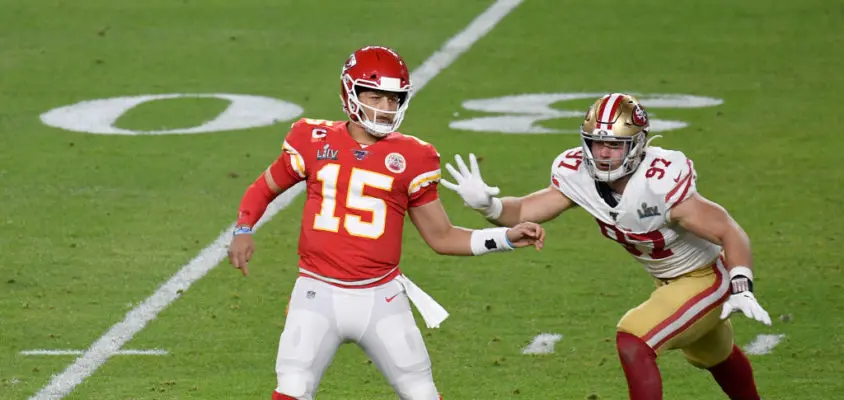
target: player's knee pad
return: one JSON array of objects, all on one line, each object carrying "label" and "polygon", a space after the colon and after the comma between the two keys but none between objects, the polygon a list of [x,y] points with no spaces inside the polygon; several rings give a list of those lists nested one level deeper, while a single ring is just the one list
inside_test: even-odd
[{"label": "player's knee pad", "polygon": [[420,378],[418,379],[410,379],[396,384],[395,389],[401,400],[439,400],[440,398],[434,383],[430,378]]},{"label": "player's knee pad", "polygon": [[706,369],[719,364],[728,358],[733,351],[734,343],[732,335],[732,327],[729,321],[725,321],[714,329],[696,341],[682,348],[684,356],[689,363],[697,368]]},{"label": "player's knee pad", "polygon": [[701,360],[696,358],[694,358],[687,354],[684,354],[685,358],[688,363],[693,366],[699,369],[706,369],[710,367],[712,366],[710,365],[709,365]]},{"label": "player's knee pad", "polygon": [[278,373],[277,380],[278,385],[276,389],[276,392],[284,394],[299,400],[311,400],[313,394],[309,392],[310,383],[307,375],[299,373]]},{"label": "player's knee pad", "polygon": [[687,362],[693,366],[700,369],[707,369],[719,364],[728,358],[731,352],[718,349],[713,349],[709,351],[689,351],[685,349],[683,350],[684,356]]},{"label": "player's knee pad", "polygon": [[309,388],[312,386],[308,374],[289,372],[287,373],[278,373],[277,378],[278,385],[276,389],[277,393],[283,394],[298,400],[311,400],[313,397],[313,393],[309,393]]}]

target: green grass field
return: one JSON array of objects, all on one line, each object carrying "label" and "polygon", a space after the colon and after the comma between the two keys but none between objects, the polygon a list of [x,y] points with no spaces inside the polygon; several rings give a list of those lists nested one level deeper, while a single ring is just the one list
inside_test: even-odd
[{"label": "green grass field", "polygon": [[[29,399],[78,356],[22,355],[22,350],[85,350],[232,224],[243,189],[276,157],[290,119],[269,126],[195,134],[125,135],[91,134],[46,126],[39,117],[47,111],[87,100],[155,94],[233,94],[269,97],[298,105],[306,118],[343,119],[338,97],[340,65],[354,49],[370,43],[395,47],[414,69],[490,5],[492,0],[361,1],[219,0],[0,0],[0,202],[3,210],[0,273],[0,399]],[[839,204],[844,176],[841,159],[844,119],[838,99],[844,88],[844,3],[827,0],[782,1],[644,0],[639,2],[526,0],[456,61],[431,80],[414,98],[401,130],[437,145],[444,162],[471,151],[483,157],[484,178],[508,195],[520,195],[548,185],[550,162],[563,150],[580,143],[575,133],[511,134],[450,128],[455,121],[504,115],[463,108],[464,101],[524,94],[634,92],[655,102],[659,94],[690,95],[722,100],[722,104],[695,108],[653,107],[651,118],[688,124],[684,128],[665,131],[655,145],[682,150],[695,161],[699,192],[727,207],[752,238],[757,272],[756,295],[776,321],[770,328],[741,317],[733,317],[738,345],[745,345],[759,334],[787,335],[770,354],[750,357],[765,400],[844,399],[844,238],[844,221]],[[645,272],[620,246],[603,238],[592,218],[577,210],[548,225],[546,249],[472,258],[448,258],[434,254],[408,223],[401,268],[452,314],[439,330],[424,330],[438,386],[447,399],[626,399],[626,387],[613,342],[616,320],[648,296],[653,285]],[[246,279],[224,262],[190,287],[123,347],[136,350],[163,349],[168,355],[114,355],[68,395],[66,399],[268,399],[275,384],[274,361],[287,298],[296,275],[296,247],[302,201],[299,197],[256,234],[257,252]],[[129,131],[177,130],[200,126],[217,117],[229,104],[221,98],[182,98],[149,101],[115,115],[114,127]],[[344,345],[321,383],[318,399],[392,399],[396,396],[359,348]],[[725,399],[707,372],[687,366],[678,352],[661,358],[666,399]],[[582,114],[591,99],[577,98],[551,103],[533,127],[564,131],[577,130],[579,118],[559,118],[565,109]],[[445,188],[440,194],[455,224],[479,228],[487,223]],[[552,355],[524,356],[520,350],[542,331],[565,335]]]}]

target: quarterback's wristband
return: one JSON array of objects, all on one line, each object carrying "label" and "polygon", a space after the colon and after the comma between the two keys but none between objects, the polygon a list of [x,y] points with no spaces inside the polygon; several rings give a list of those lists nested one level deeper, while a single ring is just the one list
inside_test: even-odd
[{"label": "quarterback's wristband", "polygon": [[483,210],[484,216],[489,220],[497,220],[500,216],[503,210],[503,204],[501,199],[494,196],[491,200],[490,205],[487,209]]},{"label": "quarterback's wristband", "polygon": [[236,236],[244,234],[252,234],[253,232],[252,228],[248,226],[236,226],[233,232],[233,236]]},{"label": "quarterback's wristband", "polygon": [[510,251],[514,249],[506,234],[509,228],[503,227],[497,228],[490,228],[478,230],[473,230],[470,239],[471,250],[474,255],[481,255],[492,252]]},{"label": "quarterback's wristband", "polygon": [[753,273],[750,268],[743,266],[737,266],[730,269],[729,273],[730,277],[731,293],[736,294],[747,291],[753,292]]}]

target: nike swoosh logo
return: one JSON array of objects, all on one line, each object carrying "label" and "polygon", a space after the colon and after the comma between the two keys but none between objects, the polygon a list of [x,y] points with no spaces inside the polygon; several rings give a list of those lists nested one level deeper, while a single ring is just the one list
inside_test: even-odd
[{"label": "nike swoosh logo", "polygon": [[673,179],[675,183],[679,182],[680,180],[681,174],[682,176],[682,171],[679,172],[681,173],[678,173],[677,177]]},{"label": "nike swoosh logo", "polygon": [[394,295],[390,297],[385,297],[386,302],[389,303],[399,295],[397,294],[395,295]]}]

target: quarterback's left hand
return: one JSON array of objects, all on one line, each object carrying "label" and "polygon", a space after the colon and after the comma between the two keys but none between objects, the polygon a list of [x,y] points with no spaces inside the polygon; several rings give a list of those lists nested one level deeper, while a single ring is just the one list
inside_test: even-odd
[{"label": "quarterback's left hand", "polygon": [[731,294],[728,300],[724,303],[721,315],[721,319],[727,319],[734,311],[740,311],[747,317],[758,321],[768,326],[771,326],[771,320],[767,311],[763,309],[756,299],[753,293],[752,277],[752,273],[750,269],[745,267],[734,267],[730,272],[731,281],[730,284]]},{"label": "quarterback's left hand", "polygon": [[544,245],[545,231],[540,225],[532,222],[522,222],[512,227],[507,230],[507,238],[515,249],[533,245],[537,251],[541,250]]}]

